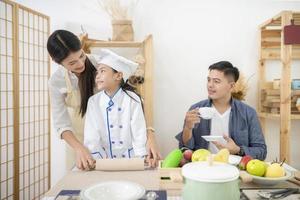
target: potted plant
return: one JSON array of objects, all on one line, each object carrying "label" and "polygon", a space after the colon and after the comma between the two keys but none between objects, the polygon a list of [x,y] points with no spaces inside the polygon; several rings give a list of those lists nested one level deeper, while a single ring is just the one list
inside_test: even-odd
[{"label": "potted plant", "polygon": [[111,19],[112,29],[112,40],[115,41],[133,41],[134,39],[134,33],[132,25],[132,20],[131,20],[129,15],[129,11],[135,7],[138,1],[136,0],[131,1],[131,4],[127,5],[122,5],[120,1],[121,0],[98,0],[98,2],[101,8],[108,14]]}]

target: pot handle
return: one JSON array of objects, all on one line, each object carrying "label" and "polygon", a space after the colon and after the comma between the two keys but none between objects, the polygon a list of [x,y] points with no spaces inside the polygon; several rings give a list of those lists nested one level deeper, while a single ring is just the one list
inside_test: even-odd
[{"label": "pot handle", "polygon": [[239,176],[243,183],[247,183],[252,182],[252,178],[253,179],[251,175],[250,175],[244,171],[240,171],[240,172]]}]

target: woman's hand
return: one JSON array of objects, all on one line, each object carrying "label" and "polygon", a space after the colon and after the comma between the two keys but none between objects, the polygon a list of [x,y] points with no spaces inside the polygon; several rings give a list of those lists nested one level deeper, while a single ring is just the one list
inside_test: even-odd
[{"label": "woman's hand", "polygon": [[81,145],[75,149],[76,155],[76,167],[81,170],[90,170],[95,168],[95,162],[96,162],[91,155],[89,151],[85,146]]},{"label": "woman's hand", "polygon": [[66,130],[68,131],[64,131],[61,136],[74,150],[76,154],[76,167],[80,169],[81,170],[89,170],[95,168],[95,161],[91,155],[89,151],[74,135],[70,130]]},{"label": "woman's hand", "polygon": [[147,135],[147,141],[146,146],[148,153],[147,157],[146,158],[147,164],[148,162],[151,167],[156,167],[158,165],[158,161],[162,159],[162,157],[159,151],[155,138],[154,133],[153,134],[152,130],[148,130]]}]

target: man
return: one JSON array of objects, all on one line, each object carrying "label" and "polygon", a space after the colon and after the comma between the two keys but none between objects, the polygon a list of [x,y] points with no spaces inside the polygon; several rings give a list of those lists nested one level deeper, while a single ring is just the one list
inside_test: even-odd
[{"label": "man", "polygon": [[[184,146],[194,150],[201,148],[209,149],[212,153],[216,153],[219,149],[226,148],[234,155],[241,155],[239,156],[249,155],[257,159],[263,160],[266,158],[267,150],[264,138],[256,112],[254,109],[240,101],[232,97],[231,93],[239,77],[239,70],[229,62],[225,61],[221,61],[210,66],[207,82],[208,99],[199,102],[191,106],[188,112],[186,113],[183,131],[176,136],[179,141],[180,148]],[[199,113],[199,107],[212,107],[215,112],[211,119],[203,119]],[[205,135],[222,135],[225,140],[223,141],[216,141],[209,143],[200,136]]]}]

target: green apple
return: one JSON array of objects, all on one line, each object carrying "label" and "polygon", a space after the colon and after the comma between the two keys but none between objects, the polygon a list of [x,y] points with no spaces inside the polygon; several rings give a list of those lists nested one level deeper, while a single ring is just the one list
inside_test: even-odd
[{"label": "green apple", "polygon": [[249,174],[257,176],[263,176],[265,174],[266,168],[265,162],[261,161],[257,159],[256,159],[249,161],[247,164],[246,169]]},{"label": "green apple", "polygon": [[192,162],[201,161],[205,161],[207,157],[207,156],[211,154],[210,151],[209,151],[206,149],[199,149],[195,151],[194,151],[192,155]]}]

